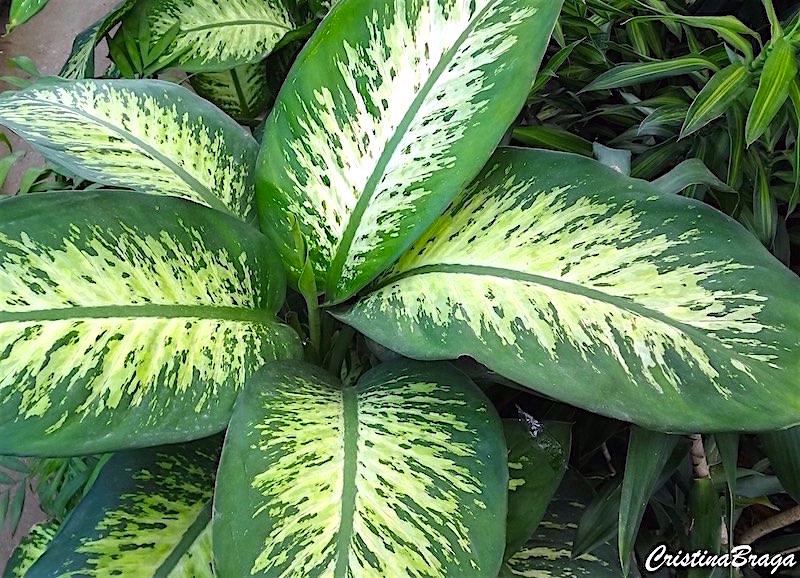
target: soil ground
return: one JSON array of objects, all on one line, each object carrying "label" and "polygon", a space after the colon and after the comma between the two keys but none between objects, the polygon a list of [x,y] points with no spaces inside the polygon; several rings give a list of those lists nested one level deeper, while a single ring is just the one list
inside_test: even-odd
[{"label": "soil ground", "polygon": [[[12,75],[24,76],[19,70],[11,68],[10,59],[19,56],[28,56],[35,62],[42,74],[49,75],[57,74],[69,54],[74,37],[106,13],[116,4],[118,0],[50,0],[46,8],[36,17],[10,34],[0,37],[0,76]],[[9,536],[7,532],[0,533],[0,576],[2,574],[9,556],[21,536],[25,535],[32,525],[43,519],[43,515],[34,496],[29,494],[17,536]],[[16,165],[6,184],[6,191],[15,191],[21,174],[25,168],[42,163],[41,158],[30,152],[26,157]],[[7,15],[7,1],[0,0],[0,32],[4,32]],[[102,66],[106,49],[99,47],[97,57],[98,66]],[[9,133],[15,148],[31,150]],[[0,91],[10,88],[0,82]]]}]

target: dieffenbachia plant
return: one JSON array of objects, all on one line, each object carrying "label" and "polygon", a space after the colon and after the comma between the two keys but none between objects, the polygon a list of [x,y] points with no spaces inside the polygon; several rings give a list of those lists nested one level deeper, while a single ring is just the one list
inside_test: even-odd
[{"label": "dieffenbachia plant", "polygon": [[[596,412],[667,432],[780,429],[800,423],[797,383],[800,318],[791,302],[800,282],[736,224],[713,209],[574,155],[498,147],[525,102],[561,6],[550,0],[344,0],[335,3],[296,58],[257,139],[214,105],[179,85],[155,80],[46,80],[0,97],[0,123],[19,134],[61,171],[85,180],[81,190],[26,195],[2,202],[0,223],[0,453],[39,456],[116,452],[73,515],[18,556],[31,575],[256,576],[496,576],[548,571],[615,572],[607,559],[570,558],[557,545],[559,507],[574,515],[588,497],[551,499],[565,474],[570,450],[570,425],[561,422],[501,421],[495,404],[456,360],[469,355],[515,386]],[[141,74],[150,66],[174,65],[190,73],[196,91],[252,126],[264,109],[270,54],[303,36],[297,32],[329,7],[264,0],[124,2],[76,43],[65,77],[90,76],[93,45],[121,20],[111,46],[127,45],[118,69]],[[394,360],[379,364],[363,344]]]}]

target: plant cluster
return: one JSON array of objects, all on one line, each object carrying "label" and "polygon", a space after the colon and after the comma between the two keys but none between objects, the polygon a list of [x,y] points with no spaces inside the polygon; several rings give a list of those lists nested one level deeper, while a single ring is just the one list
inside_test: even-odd
[{"label": "plant cluster", "polygon": [[[32,530],[7,566],[6,576],[104,575],[238,578],[242,576],[637,576],[654,547],[722,553],[741,543],[772,553],[796,550],[798,535],[780,531],[800,518],[800,437],[798,277],[792,271],[800,194],[800,81],[797,74],[800,15],[790,7],[744,2],[733,15],[711,0],[686,5],[656,0],[347,0],[335,2],[273,0],[126,0],[77,37],[59,77],[42,77],[27,58],[14,61],[28,78],[10,78],[16,89],[0,94],[0,123],[24,139],[49,163],[24,174],[18,194],[0,203],[0,456],[0,520],[17,527],[27,484],[33,484],[51,521]],[[12,1],[9,28],[18,27],[44,7],[46,0]],[[106,42],[113,65],[97,71],[94,48]],[[11,152],[0,160],[0,184],[22,153]],[[689,576],[712,576],[713,569],[690,569]]]}]

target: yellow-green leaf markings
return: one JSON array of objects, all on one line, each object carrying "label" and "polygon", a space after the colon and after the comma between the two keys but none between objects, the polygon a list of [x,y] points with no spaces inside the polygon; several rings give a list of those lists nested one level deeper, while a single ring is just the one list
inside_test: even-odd
[{"label": "yellow-green leaf markings", "polygon": [[579,522],[592,495],[591,489],[578,476],[567,474],[556,495],[550,503],[543,519],[531,537],[503,566],[498,578],[513,578],[517,577],[530,578],[618,578],[623,575],[618,560],[617,549],[605,542],[589,553],[572,558],[572,547]]},{"label": "yellow-green leaf markings", "polygon": [[533,424],[520,420],[504,420],[503,424],[508,451],[509,485],[508,512],[506,534],[506,557],[513,555],[532,535],[545,513],[547,508],[565,473],[570,452],[571,440],[570,424],[558,422],[537,422]]},{"label": "yellow-green leaf markings", "polygon": [[239,65],[259,62],[272,51],[287,34],[296,28],[293,17],[288,8],[289,2],[273,0],[141,0],[122,24],[133,34],[137,35],[144,25],[148,29],[146,41],[154,45],[178,23],[181,30],[164,53],[164,61],[168,61],[188,72],[206,72],[223,71]]},{"label": "yellow-green leaf markings", "polygon": [[796,49],[791,42],[782,37],[778,37],[772,41],[761,75],[758,88],[748,114],[746,126],[746,140],[748,147],[764,134],[772,121],[788,98],[791,86],[798,74]]},{"label": "yellow-green leaf markings", "polygon": [[3,575],[4,578],[24,578],[33,564],[39,559],[53,539],[59,528],[59,523],[55,520],[51,520],[34,526],[16,548],[9,559]]},{"label": "yellow-green leaf markings", "polygon": [[481,175],[380,281],[380,286],[350,307],[338,312],[340,318],[379,343],[416,359],[450,359],[466,353],[508,378],[569,403],[660,431],[767,430],[789,426],[800,422],[800,398],[797,393],[800,370],[800,314],[794,304],[800,281],[732,220],[694,200],[663,195],[648,183],[623,176],[587,158],[563,153],[508,148],[499,150]]},{"label": "yellow-green leaf markings", "polygon": [[47,550],[30,569],[28,576],[95,577],[115,576],[143,578],[213,578],[210,521],[215,474],[221,441],[215,438],[188,444],[118,453],[108,462],[90,491],[67,520]]},{"label": "yellow-green leaf markings", "polygon": [[209,100],[235,119],[244,120],[251,120],[258,116],[264,109],[270,96],[270,91],[268,87],[265,62],[243,65],[223,72],[201,73],[196,74],[191,77],[191,85],[199,95]]},{"label": "yellow-green leaf markings", "polygon": [[181,86],[161,81],[62,81],[48,80],[22,91],[4,93],[0,98],[0,123],[15,131],[48,159],[94,182],[156,194],[178,196],[247,219],[252,215],[254,190],[251,168],[255,162],[258,147],[256,141],[230,118],[208,102]]},{"label": "yellow-green leaf markings", "polygon": [[751,74],[749,68],[740,62],[735,62],[714,75],[694,100],[688,112],[680,134],[681,138],[688,136],[724,114],[728,108],[734,105],[739,96],[750,86]]},{"label": "yellow-green leaf markings", "polygon": [[74,80],[95,77],[95,65],[94,54],[96,46],[103,38],[107,34],[120,22],[121,18],[133,8],[136,0],[122,0],[113,10],[81,33],[74,40],[71,53],[66,62],[59,73],[60,77]]},{"label": "yellow-green leaf markings", "polygon": [[502,560],[508,477],[505,445],[500,421],[483,393],[463,374],[449,365],[401,361],[376,367],[362,376],[355,387],[343,387],[336,379],[311,365],[285,362],[272,363],[252,378],[238,402],[226,438],[215,497],[213,531],[216,569],[220,576],[330,576],[335,578],[385,576],[417,578],[447,576],[496,577]]},{"label": "yellow-green leaf markings", "polygon": [[248,377],[269,360],[300,356],[299,340],[293,331],[274,320],[283,299],[286,284],[279,260],[265,237],[237,219],[180,199],[123,192],[41,193],[0,202],[0,454],[43,455],[80,454],[193,439],[225,429],[237,394]]},{"label": "yellow-green leaf markings", "polygon": [[330,301],[344,300],[373,279],[403,252],[478,172],[524,103],[560,9],[561,0],[392,0],[377,3],[360,0],[342,0],[331,10],[297,59],[268,120],[257,172],[259,214],[264,230],[271,231],[293,276],[297,278],[305,263],[305,253],[297,253],[291,224],[297,221],[306,239],[319,287],[326,289]]}]

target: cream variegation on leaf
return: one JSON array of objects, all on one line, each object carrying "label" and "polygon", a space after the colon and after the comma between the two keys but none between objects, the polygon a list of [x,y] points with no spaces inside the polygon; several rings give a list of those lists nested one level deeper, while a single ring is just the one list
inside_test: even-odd
[{"label": "cream variegation on leaf", "polygon": [[565,154],[517,149],[500,149],[481,175],[381,280],[378,287],[339,316],[376,341],[408,356],[423,359],[444,359],[468,354],[509,378],[570,403],[656,429],[672,431],[753,430],[792,425],[800,421],[800,398],[796,396],[800,318],[792,304],[800,283],[731,220],[707,206],[679,197],[666,197],[642,181],[626,178],[590,160]]},{"label": "cream variegation on leaf", "polygon": [[361,0],[344,0],[333,8],[297,60],[267,122],[258,171],[258,201],[262,224],[280,242],[288,268],[298,276],[306,255],[297,253],[291,228],[296,221],[304,235],[320,287],[326,287],[329,301],[346,299],[380,273],[427,227],[480,169],[524,103],[560,8],[560,0],[455,0],[366,2]]},{"label": "cream variegation on leaf", "polygon": [[0,454],[45,455],[76,454],[194,439],[224,429],[235,399],[245,380],[263,364],[276,358],[299,357],[298,337],[274,318],[282,302],[286,283],[279,262],[263,235],[235,219],[179,199],[123,192],[45,193],[3,201],[0,213]]},{"label": "cream variegation on leaf", "polygon": [[466,376],[448,365],[400,362],[377,367],[362,376],[355,387],[343,387],[336,379],[311,365],[281,362],[265,366],[240,397],[226,438],[215,497],[213,531],[216,568],[220,576],[330,576],[335,578],[385,576],[433,577],[458,576],[496,578],[502,556],[508,480],[505,444],[500,421],[486,398]]},{"label": "cream variegation on leaf", "polygon": [[161,81],[90,80],[73,82],[46,80],[21,91],[3,93],[0,97],[0,123],[15,131],[46,158],[84,178],[107,185],[155,194],[181,197],[248,220],[253,216],[254,183],[251,171],[257,155],[257,143],[245,130],[214,106],[181,86]]}]

